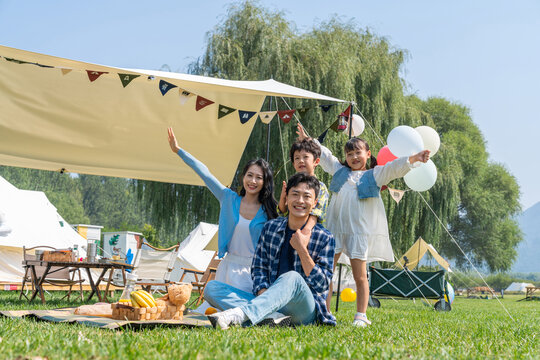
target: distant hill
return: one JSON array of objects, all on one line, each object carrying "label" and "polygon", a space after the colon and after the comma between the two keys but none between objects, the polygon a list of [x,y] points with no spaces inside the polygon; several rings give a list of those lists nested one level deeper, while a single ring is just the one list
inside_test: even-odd
[{"label": "distant hill", "polygon": [[518,257],[511,271],[520,272],[540,272],[540,201],[534,205],[522,213],[518,220],[519,223],[524,235],[524,240],[518,245]]}]

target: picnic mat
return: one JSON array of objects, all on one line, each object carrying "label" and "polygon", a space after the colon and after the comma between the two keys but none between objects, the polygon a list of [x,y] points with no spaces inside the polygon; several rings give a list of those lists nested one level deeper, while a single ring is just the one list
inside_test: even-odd
[{"label": "picnic mat", "polygon": [[0,311],[0,315],[13,318],[22,318],[27,317],[55,323],[77,323],[89,326],[107,329],[121,329],[130,328],[134,329],[145,328],[149,328],[158,326],[167,327],[186,327],[190,328],[199,327],[212,327],[206,316],[198,314],[185,314],[182,320],[155,320],[137,321],[117,320],[104,317],[94,316],[74,315],[75,308],[63,308],[65,309],[45,310],[26,310]]}]

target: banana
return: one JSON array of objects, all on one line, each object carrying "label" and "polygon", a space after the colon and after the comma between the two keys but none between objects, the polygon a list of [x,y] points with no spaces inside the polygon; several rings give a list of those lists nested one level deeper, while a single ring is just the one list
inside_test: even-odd
[{"label": "banana", "polygon": [[130,294],[131,302],[133,307],[137,308],[141,308],[140,307],[134,295],[132,294]]},{"label": "banana", "polygon": [[152,295],[144,290],[138,290],[137,293],[141,295],[147,302],[151,304],[151,307],[156,307],[157,305]]},{"label": "banana", "polygon": [[148,303],[144,297],[140,294],[137,292],[132,292],[131,294],[136,301],[139,305],[141,307],[152,307],[150,303]]}]

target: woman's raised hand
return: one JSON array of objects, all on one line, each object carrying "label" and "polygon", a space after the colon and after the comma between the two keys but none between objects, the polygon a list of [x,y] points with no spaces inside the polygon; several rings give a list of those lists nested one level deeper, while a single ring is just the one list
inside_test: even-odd
[{"label": "woman's raised hand", "polygon": [[296,132],[298,136],[298,140],[301,141],[308,138],[308,137],[302,125],[301,125],[299,121],[297,125],[297,130]]},{"label": "woman's raised hand", "polygon": [[172,151],[175,153],[177,153],[180,149],[180,147],[179,147],[175,136],[173,131],[172,127],[169,127],[168,130],[168,141]]}]

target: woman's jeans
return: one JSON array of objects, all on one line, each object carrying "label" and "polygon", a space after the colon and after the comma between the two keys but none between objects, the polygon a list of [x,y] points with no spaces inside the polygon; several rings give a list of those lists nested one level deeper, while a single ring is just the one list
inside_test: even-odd
[{"label": "woman's jeans", "polygon": [[295,271],[290,271],[283,274],[261,295],[255,296],[251,293],[240,290],[229,285],[218,281],[212,281],[208,283],[204,291],[204,297],[206,301],[214,307],[223,310],[239,307],[248,317],[252,324],[256,324],[272,313],[277,311],[283,314],[291,317],[291,324],[301,324],[305,325],[313,323],[316,319],[316,310],[314,298],[309,287],[300,274]]}]

